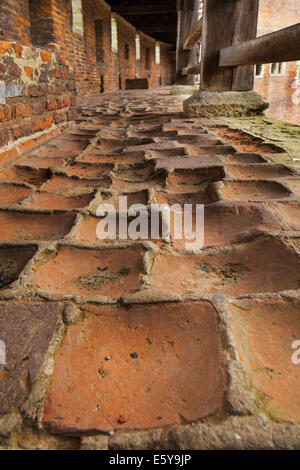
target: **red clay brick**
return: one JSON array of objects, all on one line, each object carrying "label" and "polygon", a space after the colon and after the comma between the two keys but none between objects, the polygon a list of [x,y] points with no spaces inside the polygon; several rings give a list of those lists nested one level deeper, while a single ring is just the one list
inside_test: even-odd
[{"label": "red clay brick", "polygon": [[151,278],[151,286],[156,289],[162,289],[167,285],[169,290],[182,294],[199,294],[216,293],[236,295],[259,292],[274,292],[292,289],[298,289],[299,284],[298,280],[299,276],[300,260],[295,251],[279,240],[274,239],[258,240],[228,248],[225,252],[219,252],[215,254],[203,255],[176,256],[168,254],[157,256],[154,261]]},{"label": "red clay brick", "polygon": [[87,207],[93,198],[93,194],[84,194],[80,196],[69,197],[65,197],[61,195],[54,194],[46,192],[37,192],[33,197],[26,201],[26,207],[33,209],[64,210],[75,209]]},{"label": "red clay brick", "polygon": [[[268,211],[263,205],[246,203],[233,204],[229,203],[219,203],[206,206],[204,209],[204,247],[226,246],[240,241],[254,231],[267,232],[280,230],[283,226],[275,218],[271,211]],[[185,250],[188,240],[183,238],[182,240],[173,239],[173,245],[176,250]],[[194,210],[193,221],[193,230],[196,230],[195,212]]]},{"label": "red clay brick", "polygon": [[34,381],[40,372],[47,353],[53,338],[58,332],[62,310],[62,306],[54,303],[18,303],[0,302],[0,318],[1,340],[5,341],[7,354],[7,366],[0,365],[1,378],[0,395],[0,410],[1,414],[11,412],[18,406],[22,405]]},{"label": "red clay brick", "polygon": [[225,388],[224,359],[215,310],[208,302],[179,304],[164,304],[136,306],[129,309],[110,307],[86,307],[86,312],[90,316],[85,321],[69,329],[61,350],[56,357],[56,366],[44,413],[44,422],[51,426],[53,432],[66,432],[107,431],[118,429],[142,429],[153,428],[193,421],[218,412],[223,406],[223,395]]},{"label": "red clay brick", "polygon": [[293,342],[300,338],[299,312],[300,306],[299,300],[292,300],[288,301],[267,299],[243,299],[233,301],[230,306],[231,322],[235,341],[240,357],[255,388],[257,392],[257,398],[261,403],[261,407],[275,419],[296,422],[300,423],[300,367],[292,363],[292,355],[295,351],[292,347]]},{"label": "red clay brick", "polygon": [[39,169],[22,166],[13,166],[1,171],[0,172],[0,179],[3,180],[15,182],[21,182],[31,184],[37,187],[39,187],[48,180],[48,175],[46,169]]},{"label": "red clay brick", "polygon": [[300,203],[298,202],[279,202],[271,206],[271,208],[276,211],[278,211],[281,216],[286,224],[288,225],[291,230],[298,231],[300,230]]},{"label": "red clay brick", "polygon": [[70,230],[75,220],[75,215],[68,213],[64,213],[51,215],[45,214],[35,214],[12,212],[0,212],[0,241],[25,240],[55,240],[63,238]]},{"label": "red clay brick", "polygon": [[33,69],[30,67],[24,67],[24,70],[27,77],[31,79],[33,78]]},{"label": "red clay brick", "polygon": [[7,52],[11,50],[12,46],[13,45],[9,42],[5,41],[0,41],[0,55],[3,55],[7,53]]},{"label": "red clay brick", "polygon": [[291,194],[287,188],[278,182],[270,181],[262,181],[259,180],[255,181],[227,181],[223,183],[222,195],[225,199],[230,200],[241,201],[245,200],[252,201],[261,201],[275,199],[280,199],[289,197]]},{"label": "red clay brick", "polygon": [[0,162],[1,166],[3,166],[9,163],[11,163],[19,157],[19,154],[16,147],[13,147],[13,148],[4,152],[0,153]]},{"label": "red clay brick", "polygon": [[111,180],[107,177],[103,177],[102,179],[96,180],[70,178],[62,176],[54,176],[50,181],[46,183],[43,187],[44,190],[51,192],[68,196],[78,195],[91,191],[95,188],[99,187],[108,188],[111,186]]},{"label": "red clay brick", "polygon": [[43,62],[50,62],[51,60],[51,53],[44,50],[40,50],[40,54]]},{"label": "red clay brick", "polygon": [[4,205],[15,204],[19,203],[25,199],[27,197],[33,194],[34,190],[21,185],[12,184],[0,183],[0,205]]},{"label": "red clay brick", "polygon": [[139,288],[140,284],[140,278],[143,268],[142,264],[143,252],[141,248],[129,248],[122,250],[103,250],[81,249],[69,246],[64,246],[59,249],[58,255],[50,254],[35,265],[35,274],[32,282],[34,286],[38,287],[43,291],[51,293],[82,295],[101,295],[114,297],[116,294],[120,296],[127,293],[133,292]]}]

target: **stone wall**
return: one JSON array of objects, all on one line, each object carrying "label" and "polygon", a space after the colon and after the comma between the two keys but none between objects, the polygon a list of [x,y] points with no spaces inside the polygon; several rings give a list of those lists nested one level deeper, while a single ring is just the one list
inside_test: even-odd
[{"label": "stone wall", "polygon": [[47,135],[56,135],[66,128],[73,119],[75,115],[73,107],[75,103],[74,87],[75,88],[74,72],[68,61],[57,53],[29,46],[21,46],[16,43],[0,40],[0,149],[4,151],[0,153],[0,160],[14,158],[21,152],[29,150],[43,141]]}]

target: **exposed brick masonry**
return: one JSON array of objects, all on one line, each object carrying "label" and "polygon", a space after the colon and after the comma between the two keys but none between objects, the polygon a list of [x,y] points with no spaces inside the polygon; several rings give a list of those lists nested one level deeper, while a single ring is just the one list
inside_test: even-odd
[{"label": "exposed brick masonry", "polygon": [[26,143],[27,149],[40,144],[40,132],[46,134],[51,131],[56,135],[75,118],[72,109],[76,102],[76,95],[88,95],[114,91],[125,88],[126,79],[148,78],[149,87],[172,84],[172,63],[170,55],[171,45],[161,43],[161,57],[160,64],[155,64],[155,40],[144,34],[140,33],[141,59],[136,61],[136,29],[121,17],[116,15],[118,42],[118,51],[112,51],[111,25],[112,12],[110,6],[101,0],[82,0],[83,31],[79,30],[74,23],[72,4],[72,0],[4,0],[0,6],[0,86],[0,148],[0,159],[14,159],[19,153],[18,148],[10,149],[17,143],[24,145],[23,140],[32,137],[30,142]]},{"label": "exposed brick masonry", "polygon": [[[263,96],[270,105],[269,109],[266,113],[268,116],[297,124],[300,124],[300,62],[287,62],[282,65],[282,70],[281,74],[271,74],[271,64],[267,64],[262,66],[261,76],[255,78],[255,90]],[[300,22],[300,17],[299,0],[282,0],[278,1],[270,0],[260,0],[260,5],[258,29],[258,37],[292,25],[296,23]]]}]

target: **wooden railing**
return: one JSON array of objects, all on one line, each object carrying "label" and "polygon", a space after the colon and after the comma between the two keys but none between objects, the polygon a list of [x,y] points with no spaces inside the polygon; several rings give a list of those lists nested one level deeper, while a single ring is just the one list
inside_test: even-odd
[{"label": "wooden railing", "polygon": [[201,63],[198,63],[196,64],[182,69],[182,75],[199,75],[201,71]]},{"label": "wooden railing", "polygon": [[252,65],[260,64],[283,62],[300,60],[300,23],[284,29],[256,38],[259,0],[206,0],[203,16],[191,30],[184,44],[184,50],[192,50],[198,42],[202,42],[202,53],[201,64],[194,64],[182,70],[182,74],[199,74],[201,70],[202,89],[219,91],[234,90],[251,90],[253,86],[254,71]]},{"label": "wooden railing", "polygon": [[192,29],[186,40],[184,44],[184,50],[192,50],[199,41],[201,41],[202,31],[202,17],[201,17]]},{"label": "wooden railing", "polygon": [[300,60],[300,23],[295,25],[257,38],[246,42],[221,49],[219,65],[221,67],[230,67],[281,62]]}]

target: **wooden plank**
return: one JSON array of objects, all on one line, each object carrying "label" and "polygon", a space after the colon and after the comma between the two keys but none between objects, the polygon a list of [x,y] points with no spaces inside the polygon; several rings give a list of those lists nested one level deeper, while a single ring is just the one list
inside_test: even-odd
[{"label": "wooden plank", "polygon": [[202,17],[201,17],[192,29],[185,42],[184,45],[183,49],[186,50],[192,50],[196,44],[200,41],[201,41],[202,31]]},{"label": "wooden plank", "polygon": [[191,66],[187,67],[182,70],[182,75],[199,75],[201,70],[201,63],[198,63]]},{"label": "wooden plank", "polygon": [[193,84],[195,79],[190,75],[182,76],[182,70],[187,67],[196,63],[197,61],[197,53],[196,49],[189,51],[184,51],[183,48],[185,41],[191,29],[198,20],[198,14],[199,0],[178,0],[177,4],[178,10],[177,38],[176,53],[176,84],[184,85]]},{"label": "wooden plank", "polygon": [[[258,0],[207,0],[204,4],[202,40],[201,75],[201,89],[213,91],[250,90],[253,88],[253,82],[252,71],[246,69],[235,71],[231,68],[223,68],[219,66],[220,50],[240,41],[244,41],[253,38],[256,33],[258,8]],[[247,77],[247,73],[250,73],[250,77]]]},{"label": "wooden plank", "polygon": [[265,35],[253,40],[244,42],[240,44],[222,49],[220,57],[220,67],[231,67],[239,65],[249,65],[270,63],[294,61],[300,60],[300,23],[296,24],[296,25]]}]

